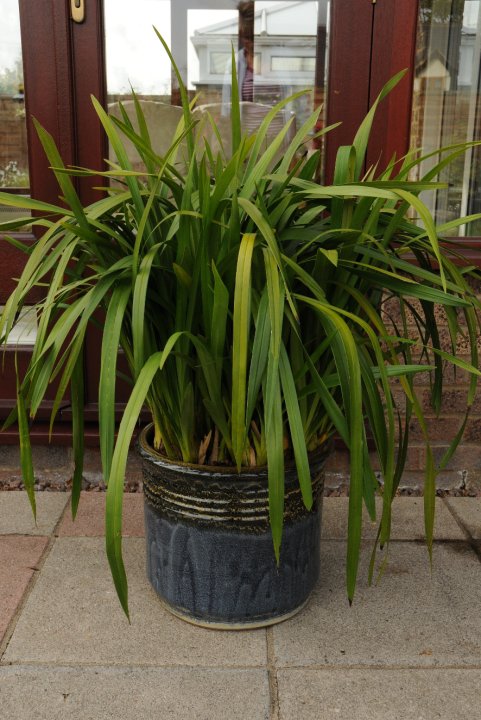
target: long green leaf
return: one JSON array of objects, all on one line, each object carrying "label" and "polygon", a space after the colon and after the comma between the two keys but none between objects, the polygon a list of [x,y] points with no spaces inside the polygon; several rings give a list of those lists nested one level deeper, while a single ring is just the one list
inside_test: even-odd
[{"label": "long green leaf", "polygon": [[284,457],[282,403],[281,392],[278,372],[273,367],[273,357],[269,355],[267,372],[265,410],[265,421],[266,433],[269,440],[267,444],[268,479],[269,503],[269,514],[271,531],[275,556],[278,564],[280,560],[280,551],[282,539],[284,504]]},{"label": "long green leaf", "polygon": [[117,362],[122,326],[126,309],[131,296],[131,283],[125,282],[115,288],[109,303],[102,338],[99,389],[99,431],[101,456],[104,479],[107,481],[110,475],[111,462],[114,445],[115,421],[115,399]]},{"label": "long green leaf", "polygon": [[360,177],[364,163],[368,143],[374,118],[379,104],[392,90],[406,74],[407,70],[403,69],[394,76],[385,84],[356,133],[355,137],[353,141],[353,145],[356,151],[356,177]]},{"label": "long green leaf", "polygon": [[36,502],[34,488],[35,481],[33,468],[32,453],[29,434],[27,413],[22,389],[17,380],[17,412],[19,433],[20,453],[20,460],[23,480],[34,518],[36,522]]},{"label": "long green leaf", "polygon": [[242,238],[239,249],[235,283],[233,319],[232,380],[232,441],[234,456],[239,470],[241,466],[245,445],[246,433],[245,421],[246,413],[247,360],[250,317],[251,289],[251,266],[256,234],[245,234]]},{"label": "long green leaf", "polygon": [[83,354],[79,353],[72,375],[71,390],[72,428],[74,469],[72,480],[72,487],[71,504],[72,518],[75,519],[77,512],[82,487],[84,456],[84,407],[85,403],[84,390],[84,371]]},{"label": "long green leaf", "polygon": [[311,509],[313,501],[311,480],[308,457],[302,420],[299,405],[296,387],[288,355],[284,345],[282,345],[280,351],[279,372],[289,425],[299,482],[304,503],[307,509]]},{"label": "long green leaf", "polygon": [[123,490],[125,471],[130,443],[141,409],[150,390],[152,382],[156,374],[162,369],[173,347],[180,337],[180,332],[171,337],[162,352],[157,352],[148,359],[139,375],[126,406],[119,428],[118,435],[113,456],[106,497],[106,551],[115,587],[122,607],[125,613],[129,619],[127,579],[122,554],[122,522]]}]

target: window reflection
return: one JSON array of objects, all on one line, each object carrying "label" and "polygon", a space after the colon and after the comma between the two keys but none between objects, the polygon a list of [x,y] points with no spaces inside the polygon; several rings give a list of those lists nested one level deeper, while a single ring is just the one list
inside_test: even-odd
[{"label": "window reflection", "polygon": [[[23,72],[20,31],[19,10],[17,0],[2,0],[2,21],[0,25],[0,188],[28,188],[29,184],[26,127],[24,101]],[[9,211],[7,219],[7,209],[0,209],[0,220],[12,219],[13,211]]]},{"label": "window reflection", "polygon": [[[481,16],[479,0],[422,0],[420,4],[412,130],[412,145],[428,153],[438,147],[481,139],[480,67],[481,47]],[[455,160],[442,174],[440,180],[448,184],[448,189],[424,198],[440,223],[463,215],[481,212],[480,182],[481,156],[477,147]],[[425,174],[439,160],[437,156],[422,163],[420,175]],[[481,222],[477,221],[470,226],[468,232],[474,235],[481,235]]]},{"label": "window reflection", "polygon": [[[33,346],[37,337],[38,325],[36,311],[33,306],[24,306],[20,312],[16,321],[8,336],[6,343],[9,346]],[[1,313],[4,309],[3,304],[0,308]]]},{"label": "window reflection", "polygon": [[[238,1],[236,11],[189,10],[189,85],[200,94],[200,103],[221,103],[224,115],[230,101],[231,53],[234,47],[239,87],[240,100],[270,107],[299,90],[314,90],[316,75],[316,48],[319,7],[327,4],[311,0],[296,2],[283,2],[278,0],[273,2]],[[297,115],[297,124],[301,123],[312,106],[312,94],[307,101],[301,99],[292,104],[291,111]]]},{"label": "window reflection", "polygon": [[118,100],[122,101],[135,126],[135,111],[127,96],[131,84],[136,91],[146,112],[154,147],[161,155],[178,122],[179,92],[166,55],[151,28],[154,24],[169,44],[191,99],[196,97],[197,113],[209,112],[218,125],[222,139],[228,149],[230,131],[231,73],[232,51],[234,51],[241,102],[241,121],[246,132],[256,131],[271,106],[299,90],[307,90],[304,95],[289,103],[272,125],[271,132],[276,134],[285,122],[292,118],[291,134],[298,129],[316,106],[322,102],[324,94],[327,15],[328,0],[272,0],[268,1],[230,0],[137,0],[134,13],[128,0],[104,0],[106,37],[107,75],[109,109],[114,114],[119,114]]},{"label": "window reflection", "polygon": [[137,0],[134,4],[129,0],[104,0],[107,90],[109,102],[129,96],[132,88],[141,96],[159,99],[170,102],[171,88],[171,70],[169,61],[153,29],[153,25],[161,32],[167,43],[171,45],[171,0]]}]

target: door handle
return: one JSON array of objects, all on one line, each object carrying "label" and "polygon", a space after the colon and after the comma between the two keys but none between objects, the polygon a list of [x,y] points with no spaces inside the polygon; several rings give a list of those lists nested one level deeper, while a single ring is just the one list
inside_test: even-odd
[{"label": "door handle", "polygon": [[71,16],[73,21],[77,23],[82,23],[85,19],[85,0],[71,0]]}]

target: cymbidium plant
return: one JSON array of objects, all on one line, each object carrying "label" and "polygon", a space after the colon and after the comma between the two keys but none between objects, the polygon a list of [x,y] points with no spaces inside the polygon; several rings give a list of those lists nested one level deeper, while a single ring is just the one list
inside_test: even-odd
[{"label": "cymbidium plant", "polygon": [[[479,303],[468,282],[474,270],[462,263],[457,246],[443,237],[472,217],[437,226],[419,194],[443,187],[436,180],[439,170],[466,149],[456,145],[440,152],[438,165],[419,181],[410,181],[411,170],[422,160],[413,154],[379,172],[364,167],[368,138],[378,103],[399,82],[400,74],[387,83],[360,127],[351,146],[338,148],[334,181],[330,186],[317,183],[321,151],[305,152],[315,133],[320,111],[316,109],[288,142],[289,123],[266,144],[270,122],[293,98],[274,106],[253,135],[242,134],[235,64],[232,80],[231,151],[227,156],[212,118],[205,114],[200,124],[167,46],[161,38],[178,76],[184,116],[164,156],[155,153],[141,106],[134,94],[136,128],[121,109],[121,119],[110,117],[94,98],[93,103],[117,159],[104,174],[112,181],[103,200],[82,207],[70,176],[99,176],[97,171],[65,167],[49,133],[37,124],[38,134],[59,184],[64,204],[57,206],[0,192],[0,202],[43,214],[24,221],[45,231],[32,247],[25,247],[26,265],[0,319],[0,335],[5,343],[33,287],[43,289],[43,300],[37,303],[38,333],[28,370],[18,381],[18,405],[10,420],[19,422],[24,480],[34,506],[33,473],[28,429],[52,380],[58,382],[51,422],[70,387],[75,465],[71,505],[75,515],[81,488],[83,445],[83,365],[87,328],[100,308],[103,313],[98,400],[101,453],[107,489],[106,532],[108,557],[121,604],[128,613],[127,584],[121,550],[122,493],[129,446],[143,405],[150,410],[155,430],[154,443],[167,457],[195,463],[268,466],[270,513],[274,552],[279,557],[283,523],[284,467],[287,457],[295,462],[305,504],[312,505],[309,453],[337,433],[350,453],[350,485],[346,575],[349,600],[353,598],[358,568],[363,503],[374,518],[377,482],[368,450],[367,436],[374,447],[384,486],[378,543],[388,543],[391,524],[391,504],[403,472],[409,440],[409,421],[415,416],[425,434],[427,460],[424,493],[427,545],[432,545],[436,470],[447,462],[462,434],[463,426],[436,468],[421,405],[415,394],[414,379],[418,372],[432,372],[432,404],[439,410],[444,369],[451,364],[471,373],[466,412],[473,401],[479,372],[476,346]],[[119,344],[130,368],[131,392],[116,436],[114,406]],[[440,346],[438,307],[444,308],[453,351]],[[457,335],[468,336],[472,362],[455,357]],[[146,170],[134,171],[123,143],[133,143]],[[395,297],[400,306],[397,325],[383,311],[383,303]],[[220,148],[214,153],[205,138],[204,123],[208,122]],[[420,332],[417,339],[410,337],[407,316],[410,312]],[[1,233],[22,228],[22,221],[0,225]]]}]

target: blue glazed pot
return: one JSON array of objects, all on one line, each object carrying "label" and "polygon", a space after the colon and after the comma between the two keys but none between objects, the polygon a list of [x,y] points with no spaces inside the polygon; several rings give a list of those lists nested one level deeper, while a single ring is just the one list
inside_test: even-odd
[{"label": "blue glazed pot", "polygon": [[149,441],[153,431],[150,425],[140,435],[139,448],[143,461],[143,470],[148,578],[161,599],[171,612],[188,621],[210,627],[240,629],[274,624],[290,617],[302,608],[318,580],[320,567],[320,529],[325,460],[329,452],[324,448],[310,456],[314,502],[312,510],[308,512],[303,503],[294,466],[286,467],[285,480],[285,520],[279,567],[276,563],[269,524],[267,469],[244,469],[239,473],[236,469],[185,464],[166,459],[152,448]]}]

